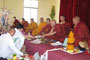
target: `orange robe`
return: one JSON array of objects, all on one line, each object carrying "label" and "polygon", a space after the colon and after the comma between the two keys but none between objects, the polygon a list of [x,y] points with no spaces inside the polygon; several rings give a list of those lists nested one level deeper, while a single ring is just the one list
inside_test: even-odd
[{"label": "orange robe", "polygon": [[60,24],[63,28],[64,26],[65,32],[66,37],[69,33],[71,28],[70,23],[66,22],[64,24]]},{"label": "orange robe", "polygon": [[64,42],[65,36],[65,31],[63,27],[61,26],[59,25],[61,24],[56,24],[54,28],[53,33],[55,31],[57,33],[51,36],[47,36],[46,38],[52,40],[56,40],[62,42]]},{"label": "orange robe", "polygon": [[24,27],[24,32],[28,26],[28,22],[27,21],[23,21],[22,24]]},{"label": "orange robe", "polygon": [[52,27],[51,28],[51,24],[47,24],[42,30],[40,33],[40,35],[49,33],[50,32]]},{"label": "orange robe", "polygon": [[83,22],[79,22],[75,28],[74,29],[74,34],[75,42],[75,46],[78,46],[78,43],[81,41],[86,41],[86,43],[89,39],[89,32],[88,28]]},{"label": "orange robe", "polygon": [[43,22],[39,24],[38,28],[33,31],[32,30],[32,35],[35,35],[33,36],[38,35],[39,35],[43,28],[47,25],[46,22]]},{"label": "orange robe", "polygon": [[38,28],[37,23],[35,22],[32,23],[30,23],[26,29],[26,31],[24,32],[29,33],[27,32],[33,33],[31,32]]}]

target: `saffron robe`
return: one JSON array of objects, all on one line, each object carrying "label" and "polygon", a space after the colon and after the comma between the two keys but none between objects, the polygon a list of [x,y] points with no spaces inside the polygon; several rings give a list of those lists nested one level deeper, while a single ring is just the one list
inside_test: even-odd
[{"label": "saffron robe", "polygon": [[43,22],[39,24],[38,28],[33,31],[32,30],[32,35],[35,35],[33,36],[38,35],[39,35],[43,28],[47,25],[46,22]]},{"label": "saffron robe", "polygon": [[61,26],[59,25],[61,24],[56,24],[53,30],[53,32],[55,32],[57,33],[51,36],[47,36],[46,38],[52,40],[56,40],[62,42],[64,42],[65,36],[65,31],[63,27]]},{"label": "saffron robe", "polygon": [[80,21],[74,29],[74,34],[75,42],[75,46],[78,46],[78,43],[81,41],[86,41],[86,43],[89,39],[89,32],[88,27],[84,24],[86,23],[81,22]]},{"label": "saffron robe", "polygon": [[32,31],[36,29],[38,27],[36,22],[32,22],[34,23],[30,23],[26,29],[25,33],[26,31],[26,33],[31,32],[32,34]]}]

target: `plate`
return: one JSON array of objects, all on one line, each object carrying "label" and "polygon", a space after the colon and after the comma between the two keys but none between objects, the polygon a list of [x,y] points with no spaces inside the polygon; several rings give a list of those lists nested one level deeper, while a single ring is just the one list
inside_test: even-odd
[{"label": "plate", "polygon": [[66,52],[70,54],[76,54],[83,53],[83,51],[79,51],[81,50],[75,48],[74,50],[68,50],[65,48],[60,48],[60,50]]}]

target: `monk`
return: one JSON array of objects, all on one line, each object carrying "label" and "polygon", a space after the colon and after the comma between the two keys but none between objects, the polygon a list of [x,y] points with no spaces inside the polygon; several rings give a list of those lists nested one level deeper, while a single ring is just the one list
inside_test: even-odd
[{"label": "monk", "polygon": [[61,24],[56,24],[56,22],[57,21],[53,20],[51,22],[51,27],[52,27],[50,32],[46,34],[45,34],[41,36],[51,40],[56,40],[62,42],[64,42],[65,36],[65,30],[59,25]]},{"label": "monk", "polygon": [[88,28],[85,23],[84,23],[80,21],[80,17],[77,16],[73,18],[74,30],[73,29],[75,40],[75,46],[78,46],[78,43],[81,41],[86,41],[86,43],[89,39],[89,32]]},{"label": "monk", "polygon": [[28,22],[24,20],[26,19],[22,18],[22,22],[21,23],[24,27],[24,32],[28,26]]},{"label": "monk", "polygon": [[47,25],[46,22],[45,23],[43,17],[40,18],[40,23],[37,29],[35,29],[32,33],[32,35],[39,35],[43,28]]},{"label": "monk", "polygon": [[14,29],[18,24],[20,24],[19,20],[18,19],[17,20],[15,16],[13,17],[14,21],[13,25]]},{"label": "monk", "polygon": [[47,25],[44,27],[40,33],[41,35],[44,34],[49,33],[51,29],[50,20],[50,18],[47,18],[46,21]]},{"label": "monk", "polygon": [[68,35],[71,27],[70,28],[70,23],[66,22],[65,20],[65,16],[60,16],[60,22],[61,20],[60,24],[65,30],[65,34]]},{"label": "monk", "polygon": [[30,22],[31,22],[26,29],[26,31],[24,32],[28,33],[28,32],[32,33],[32,31],[34,31],[38,26],[36,22],[35,22],[33,18],[31,18]]}]

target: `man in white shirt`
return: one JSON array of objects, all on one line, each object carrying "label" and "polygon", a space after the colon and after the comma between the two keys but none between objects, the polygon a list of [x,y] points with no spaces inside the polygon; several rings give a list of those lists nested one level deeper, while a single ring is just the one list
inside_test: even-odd
[{"label": "man in white shirt", "polygon": [[0,37],[0,57],[7,58],[7,59],[12,58],[13,53],[14,54],[17,54],[19,56],[23,56],[23,53],[19,51],[21,50],[17,49],[12,38],[12,37],[15,33],[15,30],[14,29],[10,29],[10,31],[8,33],[4,34],[3,33]]},{"label": "man in white shirt", "polygon": [[23,34],[22,33],[23,27],[24,29],[23,25],[19,24],[15,29],[16,32],[15,33],[13,37],[14,42],[16,47],[17,47],[20,51],[24,43],[25,38]]},{"label": "man in white shirt", "polygon": [[22,46],[23,48],[25,38],[32,37],[30,38],[34,38],[34,37],[30,35],[31,36],[25,35],[22,34],[23,28],[24,28],[22,24],[18,24],[15,29],[16,32],[15,33],[13,37],[14,42],[16,47],[20,50],[21,50]]}]

